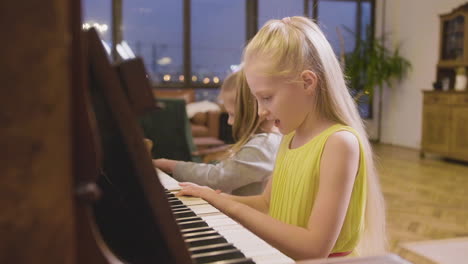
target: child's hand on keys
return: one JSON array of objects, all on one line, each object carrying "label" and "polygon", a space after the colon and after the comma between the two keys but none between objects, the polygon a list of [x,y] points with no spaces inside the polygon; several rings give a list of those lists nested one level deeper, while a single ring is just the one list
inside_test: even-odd
[{"label": "child's hand on keys", "polygon": [[214,190],[206,186],[200,186],[194,183],[188,182],[180,182],[179,185],[183,188],[175,195],[180,196],[185,196],[183,195],[198,197],[203,199],[208,200],[210,194],[218,194],[222,192],[219,190]]}]

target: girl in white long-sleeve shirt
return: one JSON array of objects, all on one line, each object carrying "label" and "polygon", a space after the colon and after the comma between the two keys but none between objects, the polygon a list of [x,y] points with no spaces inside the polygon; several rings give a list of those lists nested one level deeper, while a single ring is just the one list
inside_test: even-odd
[{"label": "girl in white long-sleeve shirt", "polygon": [[224,192],[239,195],[254,195],[262,192],[273,170],[277,150],[281,141],[281,135],[274,130],[272,121],[262,120],[257,116],[257,102],[251,93],[246,81],[242,69],[226,78],[221,88],[220,97],[229,116],[228,123],[233,126],[233,138],[238,141],[230,149],[226,157],[216,164],[209,164],[179,161],[164,159],[157,159],[153,161],[155,166],[172,175],[177,181],[188,181],[218,189]]}]

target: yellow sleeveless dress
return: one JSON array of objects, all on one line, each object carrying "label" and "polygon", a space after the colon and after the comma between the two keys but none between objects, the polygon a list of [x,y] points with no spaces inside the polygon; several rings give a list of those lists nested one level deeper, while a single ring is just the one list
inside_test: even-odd
[{"label": "yellow sleeveless dress", "polygon": [[[318,190],[319,182],[320,161],[324,148],[326,142],[329,136],[336,132],[345,130],[354,134],[360,141],[358,133],[352,127],[337,124],[328,128],[305,144],[295,149],[289,149],[290,143],[294,136],[294,132],[284,136],[278,152],[273,177],[271,196],[269,211],[270,216],[286,223],[302,227],[307,227],[308,222]],[[364,228],[364,216],[366,200],[366,167],[362,145],[360,142],[360,147],[360,161],[358,171],[354,184],[350,201],[345,219],[339,236],[332,250],[332,253],[343,252],[352,252],[358,244],[361,235]]]}]

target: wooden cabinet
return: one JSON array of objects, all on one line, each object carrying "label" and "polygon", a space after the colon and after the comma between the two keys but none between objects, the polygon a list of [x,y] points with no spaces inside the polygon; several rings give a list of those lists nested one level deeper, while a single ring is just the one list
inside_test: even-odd
[{"label": "wooden cabinet", "polygon": [[446,157],[461,160],[468,161],[468,92],[448,92],[426,91],[424,94],[423,115],[422,138],[422,147],[421,152],[422,156],[426,152],[439,154]]},{"label": "wooden cabinet", "polygon": [[437,65],[437,82],[448,84],[448,91],[425,91],[423,99],[423,112],[421,154],[423,157],[425,152],[435,153],[447,157],[460,160],[468,161],[468,91],[458,92],[454,90],[456,72],[462,68],[468,68],[468,2],[447,14],[440,15],[440,40],[439,61]]},{"label": "wooden cabinet", "polygon": [[461,68],[468,68],[468,3],[455,9],[449,13],[440,15],[440,38],[439,61],[437,65],[437,81],[442,82],[448,82],[449,90],[454,88],[456,72]]}]

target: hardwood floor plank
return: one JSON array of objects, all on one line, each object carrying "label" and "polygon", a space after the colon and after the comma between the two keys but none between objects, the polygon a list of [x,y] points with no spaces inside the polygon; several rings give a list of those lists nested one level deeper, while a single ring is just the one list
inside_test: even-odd
[{"label": "hardwood floor plank", "polygon": [[398,246],[402,243],[407,242],[468,236],[468,165],[465,163],[445,161],[434,157],[423,159],[419,158],[419,152],[415,150],[383,144],[374,144],[374,150],[377,156],[377,165],[381,180],[382,190],[386,199],[387,211],[387,223],[389,239],[389,250],[398,254],[403,250]]}]

